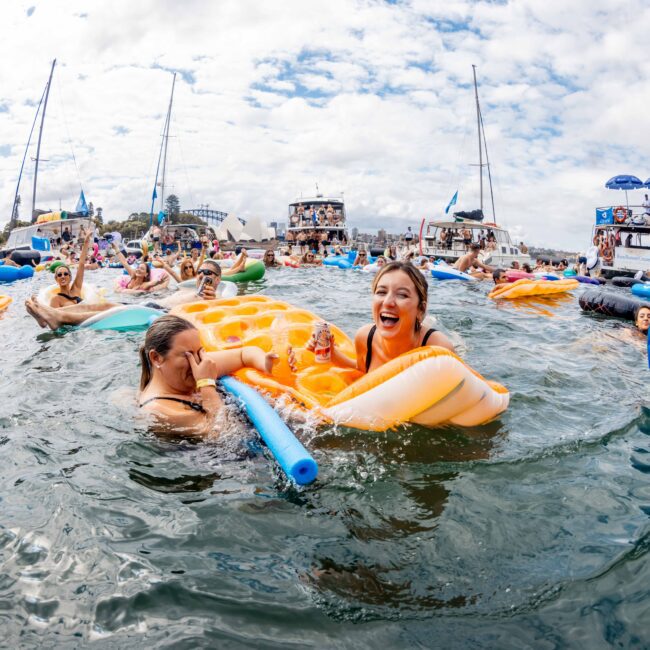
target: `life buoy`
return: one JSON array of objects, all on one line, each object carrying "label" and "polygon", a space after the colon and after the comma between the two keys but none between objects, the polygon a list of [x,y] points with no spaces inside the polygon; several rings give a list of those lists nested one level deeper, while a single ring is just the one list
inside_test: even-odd
[{"label": "life buoy", "polygon": [[619,206],[613,209],[613,213],[614,219],[616,223],[620,224],[625,223],[627,216],[627,210],[624,206]]}]

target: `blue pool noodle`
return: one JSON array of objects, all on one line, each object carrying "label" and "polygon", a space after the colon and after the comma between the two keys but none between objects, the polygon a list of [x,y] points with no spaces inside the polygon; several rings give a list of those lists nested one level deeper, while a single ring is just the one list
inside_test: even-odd
[{"label": "blue pool noodle", "polygon": [[257,391],[234,378],[228,376],[220,378],[221,385],[231,394],[240,400],[248,416],[271,452],[287,476],[299,485],[305,485],[314,481],[318,473],[318,465],[305,448],[297,439],[277,413],[264,399]]}]

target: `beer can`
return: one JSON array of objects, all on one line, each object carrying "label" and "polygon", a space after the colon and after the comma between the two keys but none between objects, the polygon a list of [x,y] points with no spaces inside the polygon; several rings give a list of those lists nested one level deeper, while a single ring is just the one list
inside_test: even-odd
[{"label": "beer can", "polygon": [[320,321],[315,324],[314,337],[316,342],[314,349],[315,361],[318,363],[327,363],[331,361],[332,345],[332,335],[330,329],[329,324],[323,321]]}]

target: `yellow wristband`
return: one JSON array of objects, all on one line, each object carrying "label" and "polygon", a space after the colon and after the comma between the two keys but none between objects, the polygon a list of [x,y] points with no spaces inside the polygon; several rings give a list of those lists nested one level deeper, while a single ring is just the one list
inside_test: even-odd
[{"label": "yellow wristband", "polygon": [[196,381],[196,389],[200,389],[206,387],[216,387],[216,381],[215,379],[207,378],[203,378],[205,379],[200,379]]}]

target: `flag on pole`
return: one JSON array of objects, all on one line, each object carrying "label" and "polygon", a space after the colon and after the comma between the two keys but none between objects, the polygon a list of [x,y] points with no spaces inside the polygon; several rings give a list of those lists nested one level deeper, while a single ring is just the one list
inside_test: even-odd
[{"label": "flag on pole", "polygon": [[153,194],[152,193],[152,198],[154,201],[157,197],[157,193],[155,185],[154,187]]},{"label": "flag on pole", "polygon": [[75,209],[75,212],[88,216],[88,212],[89,212],[83,190],[82,189]]},{"label": "flag on pole", "polygon": [[445,210],[445,214],[448,214],[451,207],[457,203],[458,193],[458,189],[454,194],[450,201]]}]

